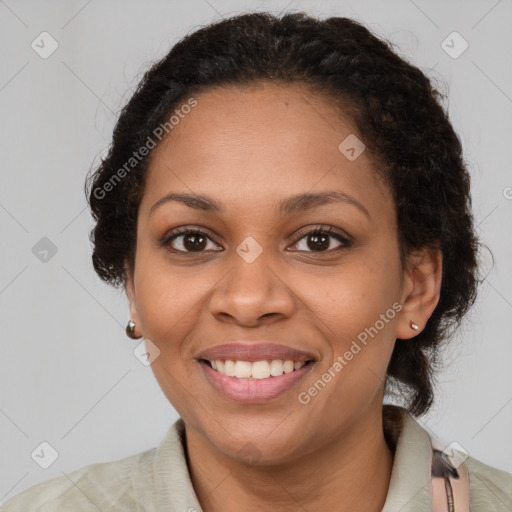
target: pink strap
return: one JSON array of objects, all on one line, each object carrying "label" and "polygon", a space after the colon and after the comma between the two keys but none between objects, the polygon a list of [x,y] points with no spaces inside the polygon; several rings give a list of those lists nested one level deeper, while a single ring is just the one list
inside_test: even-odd
[{"label": "pink strap", "polygon": [[469,474],[467,466],[464,461],[468,456],[457,443],[452,443],[444,449],[438,439],[437,439],[430,434],[430,439],[432,450],[431,466],[432,470],[432,512],[469,512]]}]

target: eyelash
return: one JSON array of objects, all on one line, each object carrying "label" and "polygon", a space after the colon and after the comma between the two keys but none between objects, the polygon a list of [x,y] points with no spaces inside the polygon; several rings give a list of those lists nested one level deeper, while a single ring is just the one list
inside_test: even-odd
[{"label": "eyelash", "polygon": [[[349,248],[352,244],[352,240],[346,236],[342,235],[331,226],[321,226],[308,230],[303,230],[299,232],[293,244],[294,245],[307,236],[316,235],[327,235],[333,237],[342,244],[340,247],[333,249],[329,249],[325,251],[304,251],[313,254],[330,254],[333,252],[343,250]],[[184,227],[182,228],[177,228],[170,233],[164,236],[160,242],[162,246],[168,248],[171,252],[181,254],[200,254],[207,251],[184,251],[171,248],[170,245],[173,240],[185,235],[192,234],[200,235],[220,245],[220,243],[207,233],[201,229],[197,228]],[[298,252],[305,252],[303,251],[295,251]]]}]

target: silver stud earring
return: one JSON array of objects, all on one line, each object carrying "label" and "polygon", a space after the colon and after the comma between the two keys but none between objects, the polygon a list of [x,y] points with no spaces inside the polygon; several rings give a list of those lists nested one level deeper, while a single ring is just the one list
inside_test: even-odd
[{"label": "silver stud earring", "polygon": [[415,330],[418,330],[419,328],[419,327],[415,322],[411,321],[410,323],[410,327]]}]

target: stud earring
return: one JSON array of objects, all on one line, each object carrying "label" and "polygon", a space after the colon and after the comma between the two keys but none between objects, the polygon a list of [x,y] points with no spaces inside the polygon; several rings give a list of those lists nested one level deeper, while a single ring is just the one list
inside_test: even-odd
[{"label": "stud earring", "polygon": [[135,333],[135,329],[136,323],[131,320],[129,320],[125,330],[128,337],[135,340],[140,339],[140,336],[136,336]]},{"label": "stud earring", "polygon": [[411,321],[410,323],[410,327],[415,330],[418,330],[419,328],[419,327],[415,322]]}]

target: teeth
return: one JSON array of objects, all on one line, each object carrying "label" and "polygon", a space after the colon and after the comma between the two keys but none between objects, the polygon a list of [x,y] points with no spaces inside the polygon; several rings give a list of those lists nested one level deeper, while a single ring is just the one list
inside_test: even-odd
[{"label": "teeth", "polygon": [[242,361],[237,361],[235,364],[235,377],[240,378],[247,378],[251,377],[252,364],[250,362]]},{"label": "teeth", "polygon": [[283,372],[283,361],[281,360],[272,360],[270,364],[270,374],[273,376],[280,376]]},{"label": "teeth", "polygon": [[252,363],[252,369],[251,376],[256,379],[264,379],[270,377],[270,365],[268,361],[260,361]]},{"label": "teeth", "polygon": [[227,376],[234,377],[235,375],[235,362],[232,360],[227,360],[225,361],[224,370],[224,374]]},{"label": "teeth", "polygon": [[254,379],[266,379],[272,376],[274,377],[282,375],[284,373],[290,373],[303,367],[306,363],[302,361],[282,360],[273,360],[269,361],[265,360],[253,362],[246,361],[222,360],[209,361],[213,369],[224,375],[231,377]]},{"label": "teeth", "polygon": [[294,365],[293,361],[288,360],[284,362],[283,367],[284,373],[290,373],[294,371]]}]

